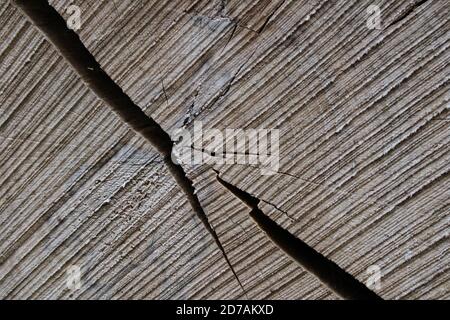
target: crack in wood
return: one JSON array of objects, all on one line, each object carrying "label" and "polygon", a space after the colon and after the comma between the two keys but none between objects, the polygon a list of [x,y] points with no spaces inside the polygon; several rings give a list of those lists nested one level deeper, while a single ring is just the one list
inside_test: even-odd
[{"label": "crack in wood", "polygon": [[412,13],[421,6],[425,4],[428,0],[420,0],[419,2],[415,3],[408,9],[402,14],[393,21],[390,25],[390,27],[396,24],[397,24],[405,19]]},{"label": "crack in wood", "polygon": [[271,19],[280,8],[284,5],[285,1],[286,0],[284,0],[280,2],[272,12],[268,15],[263,24],[256,32],[259,34],[263,32],[265,29],[267,25]]},{"label": "crack in wood", "polygon": [[251,209],[250,216],[256,223],[277,246],[306,270],[315,276],[325,285],[331,290],[343,298],[351,300],[381,300],[381,298],[350,274],[341,268],[335,263],[324,256],[272,220],[259,209],[258,205],[261,200],[225,181],[221,178],[218,171],[215,169],[217,181],[247,206]]},{"label": "crack in wood", "polygon": [[192,181],[189,179],[181,166],[172,162],[171,158],[173,143],[168,133],[152,118],[146,115],[144,111],[135,104],[119,85],[115,83],[101,67],[89,50],[84,45],[75,31],[68,28],[66,22],[56,10],[45,0],[28,1],[24,0],[11,0],[12,4],[19,8],[46,37],[73,68],[90,89],[114,111],[126,123],[135,131],[141,134],[157,151],[163,158],[169,171],[186,196],[192,208],[214,240],[216,244],[222,253],[225,260],[242,290],[247,294],[239,278],[227,256],[218,236],[212,227],[195,193]]}]

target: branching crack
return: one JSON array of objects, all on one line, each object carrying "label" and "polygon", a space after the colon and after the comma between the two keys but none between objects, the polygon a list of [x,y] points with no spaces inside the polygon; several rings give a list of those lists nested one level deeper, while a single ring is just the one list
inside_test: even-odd
[{"label": "branching crack", "polygon": [[276,245],[306,270],[317,277],[326,286],[344,299],[361,300],[380,300],[381,298],[350,274],[341,268],[335,263],[324,256],[272,220],[259,209],[258,205],[261,200],[225,181],[219,176],[219,172],[215,171],[217,175],[217,179],[223,186],[251,209],[250,216],[272,241]]},{"label": "branching crack", "polygon": [[[245,25],[239,23],[239,21],[233,18],[226,16],[214,17],[200,16],[213,20],[228,20],[232,24],[232,28],[230,36],[221,51],[221,55],[227,47],[230,42],[233,38],[236,32],[238,27],[242,28],[255,33],[254,40],[257,40],[260,34],[264,29],[268,22],[271,18],[282,5],[285,2],[283,1],[268,17],[263,25],[259,30],[255,30]],[[196,114],[196,116],[205,109],[209,108],[214,105],[219,101],[227,94],[237,78],[241,71],[247,64],[252,59],[256,52],[256,50],[254,50],[243,63],[239,66],[237,70],[227,82],[224,86],[212,100],[208,105],[202,107]],[[189,15],[196,16],[191,11],[184,10],[184,13]],[[186,126],[191,122],[190,119],[185,119],[184,124]]]},{"label": "branching crack", "polygon": [[[348,192],[332,186],[328,184],[324,183],[315,182],[308,179],[303,178],[299,176],[285,171],[275,170],[270,170],[271,169],[267,168],[264,169],[273,172],[274,174],[278,174],[286,176],[291,177],[298,180],[318,187],[330,190],[330,192],[339,194],[343,196],[346,196],[353,199],[356,199],[355,196],[363,196],[362,194],[355,192]],[[244,165],[253,168],[258,169],[260,168],[256,165],[247,163],[245,164],[235,163],[238,165]],[[377,201],[374,200],[370,202],[371,204],[376,205],[380,203],[381,202]],[[383,203],[381,204],[385,205],[387,204]],[[201,151],[197,149],[196,149],[194,150]],[[214,156],[212,155],[210,154],[210,156]],[[298,221],[298,219],[295,220]]]},{"label": "branching crack", "polygon": [[218,15],[221,17],[225,17],[227,16],[226,13],[227,9],[226,11],[226,0],[220,0],[220,3],[218,11]]},{"label": "branching crack", "polygon": [[[242,290],[246,293],[215,231],[212,227],[205,213],[195,192],[192,181],[188,177],[181,166],[172,162],[171,158],[173,143],[168,133],[152,118],[146,115],[131,99],[106,73],[81,41],[78,35],[67,27],[66,22],[54,8],[45,0],[11,0],[11,3],[18,7],[47,38],[74,69],[89,88],[129,125],[133,129],[147,139],[162,157],[169,171],[185,194],[193,210],[211,235],[222,254]],[[162,83],[164,93],[167,98],[163,82]]]}]

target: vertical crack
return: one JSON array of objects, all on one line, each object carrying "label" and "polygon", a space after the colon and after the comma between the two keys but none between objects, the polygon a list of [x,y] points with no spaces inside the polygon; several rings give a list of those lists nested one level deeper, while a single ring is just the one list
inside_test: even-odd
[{"label": "vertical crack", "polygon": [[345,299],[358,300],[381,300],[381,298],[350,274],[341,268],[335,263],[324,256],[272,220],[259,209],[258,205],[260,200],[255,197],[220,178],[219,174],[216,170],[217,179],[223,186],[251,209],[250,216],[272,241],[276,245],[306,270],[317,277],[321,282],[338,295]]},{"label": "vertical crack", "polygon": [[[181,166],[172,162],[171,157],[173,143],[168,133],[152,118],[146,115],[124,92],[121,87],[112,80],[81,41],[78,35],[72,30],[67,27],[66,22],[54,8],[45,0],[11,0],[11,3],[20,9],[57,49],[78,74],[88,87],[130,126],[133,130],[141,134],[157,151],[163,158],[168,170],[185,194],[192,208],[214,240],[242,290],[246,293],[215,231],[212,227],[205,213],[195,192],[192,181],[188,178]],[[165,89],[163,85],[164,94]]]}]

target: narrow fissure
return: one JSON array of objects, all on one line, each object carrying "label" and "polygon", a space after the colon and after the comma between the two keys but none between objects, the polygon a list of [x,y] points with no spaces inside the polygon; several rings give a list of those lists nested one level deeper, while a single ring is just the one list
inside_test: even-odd
[{"label": "narrow fissure", "polygon": [[343,298],[353,300],[381,300],[381,298],[350,274],[341,268],[335,263],[324,256],[272,220],[259,209],[258,205],[261,201],[257,198],[220,178],[219,173],[215,170],[219,183],[251,209],[249,215],[271,240],[275,244],[284,252],[299,264],[303,268],[315,276],[325,285],[331,290]]},{"label": "narrow fissure", "polygon": [[420,1],[414,4],[409,8],[402,14],[391,23],[390,26],[392,26],[398,23],[406,18],[415,10],[427,2],[429,0],[420,0]]},{"label": "narrow fissure", "polygon": [[284,0],[280,2],[276,7],[268,16],[265,20],[261,27],[257,30],[258,35],[259,34],[262,33],[265,29],[269,22],[278,10],[284,5],[285,1],[286,0]]},{"label": "narrow fissure", "polygon": [[192,181],[188,177],[181,166],[172,162],[171,157],[173,143],[168,133],[152,118],[146,115],[131,99],[109,76],[101,67],[94,57],[84,45],[77,34],[66,26],[66,22],[56,10],[45,0],[11,0],[11,3],[18,7],[47,38],[67,61],[91,90],[113,110],[126,123],[135,131],[141,134],[157,151],[162,157],[169,171],[185,194],[193,210],[211,235],[222,254],[242,290],[246,293],[242,284],[226,254],[224,249],[215,231],[212,227],[195,193]]}]

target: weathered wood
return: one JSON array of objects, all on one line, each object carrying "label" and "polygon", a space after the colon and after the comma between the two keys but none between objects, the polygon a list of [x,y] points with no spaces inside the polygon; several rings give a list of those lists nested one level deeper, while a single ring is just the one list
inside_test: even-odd
[{"label": "weathered wood", "polygon": [[[265,201],[263,212],[365,284],[370,266],[381,267],[381,288],[374,290],[385,299],[449,298],[448,282],[449,142],[449,4],[445,1],[225,1],[225,9],[219,1],[126,1],[105,1],[74,1],[81,6],[82,27],[76,32],[99,63],[130,98],[169,133],[183,125],[192,131],[194,119],[211,128],[280,128],[280,172],[271,176],[262,176],[258,167],[246,165],[215,165],[227,181]],[[37,30],[6,0],[0,3],[0,298],[238,298],[244,296],[211,238],[193,214],[190,206],[156,154],[143,138],[133,133],[85,85]],[[201,202],[250,298],[326,299],[337,298],[315,279],[282,254],[249,219],[246,209],[219,186],[210,165],[186,166]],[[382,30],[366,28],[368,3],[381,5]],[[66,269],[73,265],[81,266],[82,286],[78,291],[68,291]],[[66,18],[69,1],[49,1]]]}]

